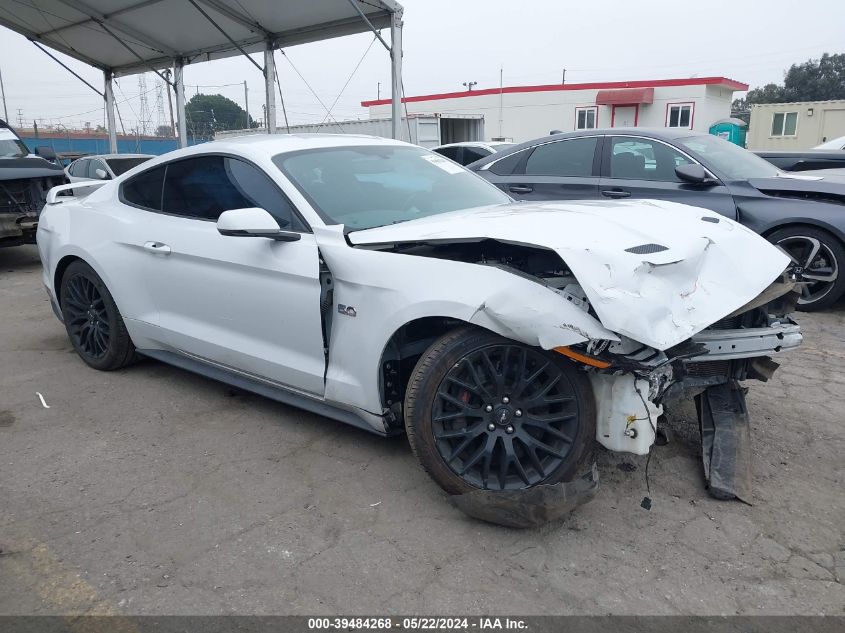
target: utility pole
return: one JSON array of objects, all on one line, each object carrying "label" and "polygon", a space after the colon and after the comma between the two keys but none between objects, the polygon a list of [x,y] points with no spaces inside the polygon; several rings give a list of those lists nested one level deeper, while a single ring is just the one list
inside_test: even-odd
[{"label": "utility pole", "polygon": [[5,91],[2,76],[2,70],[0,70],[0,95],[2,95],[2,100],[4,112],[4,121],[8,122],[8,113],[6,103],[5,95]]},{"label": "utility pole", "polygon": [[17,110],[18,124],[18,129],[23,129],[23,112],[22,108],[18,108]]},{"label": "utility pole", "polygon": [[468,91],[472,91],[473,87],[478,83],[474,81],[470,81],[468,82],[463,82],[463,86],[467,88]]},{"label": "utility pole", "polygon": [[168,100],[168,111],[170,116],[171,128],[171,134],[173,138],[176,138],[176,129],[172,105],[171,86],[170,82],[172,75],[172,70],[168,68],[163,70],[163,74],[167,80],[165,87],[166,89]]},{"label": "utility pole", "polygon": [[561,83],[562,85],[565,84],[565,77],[566,71],[565,67],[562,71],[562,79]]},{"label": "utility pole", "polygon": [[380,100],[380,82],[377,82],[377,100]]},{"label": "utility pole", "polygon": [[244,92],[245,100],[246,122],[245,129],[250,129],[249,110],[248,93],[248,89],[247,82],[248,81],[244,80]]}]

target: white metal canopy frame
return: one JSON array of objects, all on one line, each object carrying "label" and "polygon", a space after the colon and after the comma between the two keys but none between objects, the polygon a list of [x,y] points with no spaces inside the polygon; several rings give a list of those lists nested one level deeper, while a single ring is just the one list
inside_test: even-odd
[{"label": "white metal canopy frame", "polygon": [[[393,0],[0,0],[0,24],[25,36],[43,51],[83,81],[80,77],[44,47],[48,47],[103,70],[104,92],[85,82],[104,98],[111,151],[117,152],[113,77],[143,72],[154,71],[175,90],[180,148],[187,145],[183,67],[189,64],[264,51],[264,66],[247,57],[265,76],[266,127],[269,133],[276,132],[275,71],[274,50],[289,46],[371,31],[390,53],[392,82],[392,136],[399,139],[401,134],[402,56],[402,6]],[[390,28],[391,38],[389,45],[378,32],[384,28]],[[161,71],[173,67],[172,74]]]}]

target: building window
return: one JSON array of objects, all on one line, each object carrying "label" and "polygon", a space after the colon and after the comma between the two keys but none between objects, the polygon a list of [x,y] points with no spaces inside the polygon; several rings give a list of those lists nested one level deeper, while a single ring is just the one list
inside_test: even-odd
[{"label": "building window", "polygon": [[798,112],[781,112],[773,114],[771,136],[795,136],[797,129],[797,122]]},{"label": "building window", "polygon": [[591,106],[587,107],[576,107],[576,123],[575,130],[589,129],[593,129],[597,127],[597,106]]},{"label": "building window", "polygon": [[667,114],[666,127],[673,128],[682,128],[691,129],[693,119],[694,103],[680,103],[678,104],[669,104],[667,107]]}]

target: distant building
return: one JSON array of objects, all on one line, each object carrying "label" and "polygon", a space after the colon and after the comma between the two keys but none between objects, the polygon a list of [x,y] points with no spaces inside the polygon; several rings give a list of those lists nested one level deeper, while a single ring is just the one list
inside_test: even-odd
[{"label": "distant building", "polygon": [[845,135],[845,100],[766,104],[752,104],[747,143],[748,148],[753,150],[792,149],[798,150],[811,148],[824,142]]},{"label": "distant building", "polygon": [[[734,91],[747,91],[749,85],[722,77],[695,78],[643,81],[513,86],[407,97],[404,101],[409,114],[433,114],[445,118],[454,116],[455,126],[441,124],[441,142],[504,139],[518,142],[546,135],[552,130],[569,131],[580,129],[620,127],[675,127],[707,132],[712,123],[730,116]],[[371,119],[390,116],[390,99],[361,102],[363,107],[368,107]]]}]

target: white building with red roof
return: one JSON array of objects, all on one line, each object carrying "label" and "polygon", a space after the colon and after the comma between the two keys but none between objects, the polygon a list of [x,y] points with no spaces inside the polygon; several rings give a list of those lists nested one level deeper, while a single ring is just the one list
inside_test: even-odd
[{"label": "white building with red roof", "polygon": [[[578,129],[624,127],[675,127],[706,132],[715,121],[729,117],[734,93],[748,90],[748,85],[725,77],[701,77],[695,78],[640,81],[514,86],[414,96],[403,99],[409,115],[440,115],[441,143],[475,140],[512,140],[518,142],[545,135],[553,130],[570,131]],[[390,115],[390,100],[363,101],[362,106],[369,108],[370,118],[379,119]]]}]

